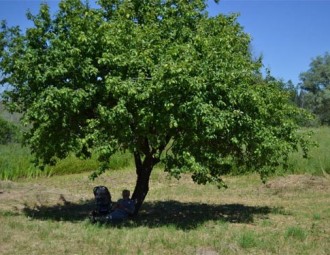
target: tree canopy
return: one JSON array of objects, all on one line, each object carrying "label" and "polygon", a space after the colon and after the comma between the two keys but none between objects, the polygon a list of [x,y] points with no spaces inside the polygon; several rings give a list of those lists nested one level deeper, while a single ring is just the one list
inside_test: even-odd
[{"label": "tree canopy", "polygon": [[309,70],[300,74],[301,86],[302,91],[303,89],[302,98],[302,106],[308,109],[317,116],[321,124],[330,125],[330,53],[326,53],[322,56],[318,56],[311,61]]},{"label": "tree canopy", "polygon": [[253,58],[250,51],[250,38],[237,21],[237,15],[209,17],[206,11],[206,0],[100,0],[96,9],[78,0],[61,0],[57,14],[52,16],[46,3],[41,5],[39,13],[33,16],[30,12],[27,16],[35,25],[22,32],[18,27],[10,28],[3,23],[1,32],[0,67],[3,74],[1,84],[11,84],[12,89],[5,94],[6,103],[11,110],[21,112],[25,123],[32,126],[24,137],[41,165],[53,163],[73,152],[80,157],[87,157],[94,153],[98,155],[100,161],[104,163],[95,176],[104,171],[112,155],[118,151],[129,151],[134,155],[137,177],[137,182],[133,195],[138,202],[137,211],[148,193],[150,172],[157,163],[162,162],[167,172],[177,178],[183,173],[191,173],[194,181],[201,184],[210,183],[224,185],[221,176],[235,170],[240,172],[257,171],[264,177],[278,165],[285,162],[290,152],[298,149],[299,144],[306,145],[301,133],[297,133],[297,125],[294,117],[303,113],[288,102],[288,95],[280,89],[276,82],[263,79],[260,73],[261,60]]}]

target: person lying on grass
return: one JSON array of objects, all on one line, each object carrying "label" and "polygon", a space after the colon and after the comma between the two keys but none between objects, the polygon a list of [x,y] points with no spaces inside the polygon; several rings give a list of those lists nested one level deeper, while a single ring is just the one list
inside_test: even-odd
[{"label": "person lying on grass", "polygon": [[130,198],[130,191],[128,190],[123,190],[122,193],[122,199],[119,199],[115,205],[112,212],[108,215],[106,217],[107,220],[111,222],[116,222],[121,221],[128,218],[128,217],[134,213],[135,207],[135,201],[131,199]]}]

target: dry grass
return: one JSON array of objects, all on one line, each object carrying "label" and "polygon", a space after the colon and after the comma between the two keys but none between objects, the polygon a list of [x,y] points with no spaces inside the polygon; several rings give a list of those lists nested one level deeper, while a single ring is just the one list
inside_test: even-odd
[{"label": "dry grass", "polygon": [[185,176],[179,181],[169,178],[158,169],[152,176],[149,194],[140,214],[136,219],[117,226],[92,225],[86,220],[87,212],[93,208],[92,187],[102,184],[109,187],[114,198],[118,198],[122,189],[134,187],[135,179],[134,171],[112,171],[93,182],[88,179],[88,174],[70,175],[16,182],[0,182],[0,254],[48,254],[51,250],[52,254],[218,254],[330,254],[330,207],[330,180],[325,178],[306,175],[292,175],[273,179],[263,186],[257,176],[227,177],[228,189],[220,190],[212,186],[199,186],[192,183],[189,176]]}]

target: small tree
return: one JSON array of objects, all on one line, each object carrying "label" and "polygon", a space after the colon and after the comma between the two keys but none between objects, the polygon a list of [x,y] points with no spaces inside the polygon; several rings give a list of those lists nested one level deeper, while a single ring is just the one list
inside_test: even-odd
[{"label": "small tree", "polygon": [[167,172],[177,178],[182,173],[191,173],[194,181],[201,184],[212,183],[224,186],[221,176],[236,168],[243,172],[256,170],[264,178],[277,165],[285,162],[290,152],[297,149],[298,143],[304,142],[292,117],[301,113],[298,109],[289,104],[287,97],[275,82],[264,81],[259,73],[260,61],[253,60],[250,51],[250,39],[236,20],[236,16],[207,16],[205,0],[148,0],[99,0],[99,8],[95,9],[77,0],[60,1],[58,13],[52,19],[47,5],[42,4],[38,15],[28,14],[28,18],[34,22],[34,26],[23,33],[17,28],[8,28],[4,25],[2,31],[2,46],[0,66],[4,75],[1,84],[9,83],[14,88],[6,93],[7,104],[11,110],[23,113],[23,121],[32,126],[24,137],[41,165],[48,164],[65,157],[71,152],[87,157],[96,152],[104,166],[94,173],[94,177],[104,171],[112,155],[118,151],[130,151],[134,156],[137,178],[133,198],[137,200],[137,213],[149,190],[149,177],[155,165],[162,161]]}]

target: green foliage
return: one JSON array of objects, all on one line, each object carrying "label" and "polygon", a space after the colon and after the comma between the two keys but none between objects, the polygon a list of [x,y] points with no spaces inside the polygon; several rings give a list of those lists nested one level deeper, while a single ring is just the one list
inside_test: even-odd
[{"label": "green foliage", "polygon": [[[24,138],[41,165],[52,164],[73,152],[78,156],[84,158],[96,153],[101,161],[106,163],[117,151],[128,151],[134,155],[138,175],[144,171],[149,175],[154,165],[162,161],[167,172],[177,177],[182,173],[191,172],[195,182],[203,184],[210,182],[223,186],[221,176],[236,168],[243,172],[256,171],[263,177],[270,173],[279,164],[285,163],[289,154],[301,144],[306,154],[307,148],[303,135],[297,131],[296,116],[301,116],[301,111],[288,103],[288,95],[281,90],[276,82],[263,80],[259,72],[260,60],[253,60],[250,50],[250,39],[237,22],[236,15],[209,17],[205,11],[206,1],[200,0],[187,1],[175,0],[171,1],[149,0],[99,1],[100,8],[94,9],[78,0],[64,0],[59,3],[59,12],[52,18],[47,4],[42,4],[38,14],[27,16],[35,25],[23,33],[17,28],[8,28],[4,23],[1,32],[1,51],[0,68],[4,75],[1,84],[9,84],[14,88],[5,94],[6,103],[11,110],[23,113],[23,121],[31,127]],[[108,166],[101,165],[101,172]]]},{"label": "green foliage", "polygon": [[279,79],[279,80],[272,76],[271,73],[270,69],[266,69],[266,74],[265,81],[277,83],[279,88],[283,90],[287,95],[289,100],[292,104],[298,105],[299,104],[298,100],[299,98],[298,87],[294,85],[292,81],[290,80],[286,82],[282,79]]},{"label": "green foliage", "polygon": [[318,56],[314,59],[312,61],[310,64],[310,69],[307,71],[300,74],[300,79],[302,80],[303,84],[302,83],[302,88],[315,94],[320,91],[321,91],[326,88],[329,88],[330,84],[330,54],[325,52],[324,56]]},{"label": "green foliage", "polygon": [[0,116],[0,144],[7,144],[11,142],[17,142],[19,139],[19,128],[15,125],[5,120]]},{"label": "green foliage", "polygon": [[322,56],[318,56],[312,60],[309,70],[300,74],[300,78],[302,82],[300,87],[305,91],[301,95],[301,106],[316,114],[321,125],[330,125],[330,61],[330,53],[326,53]]}]

